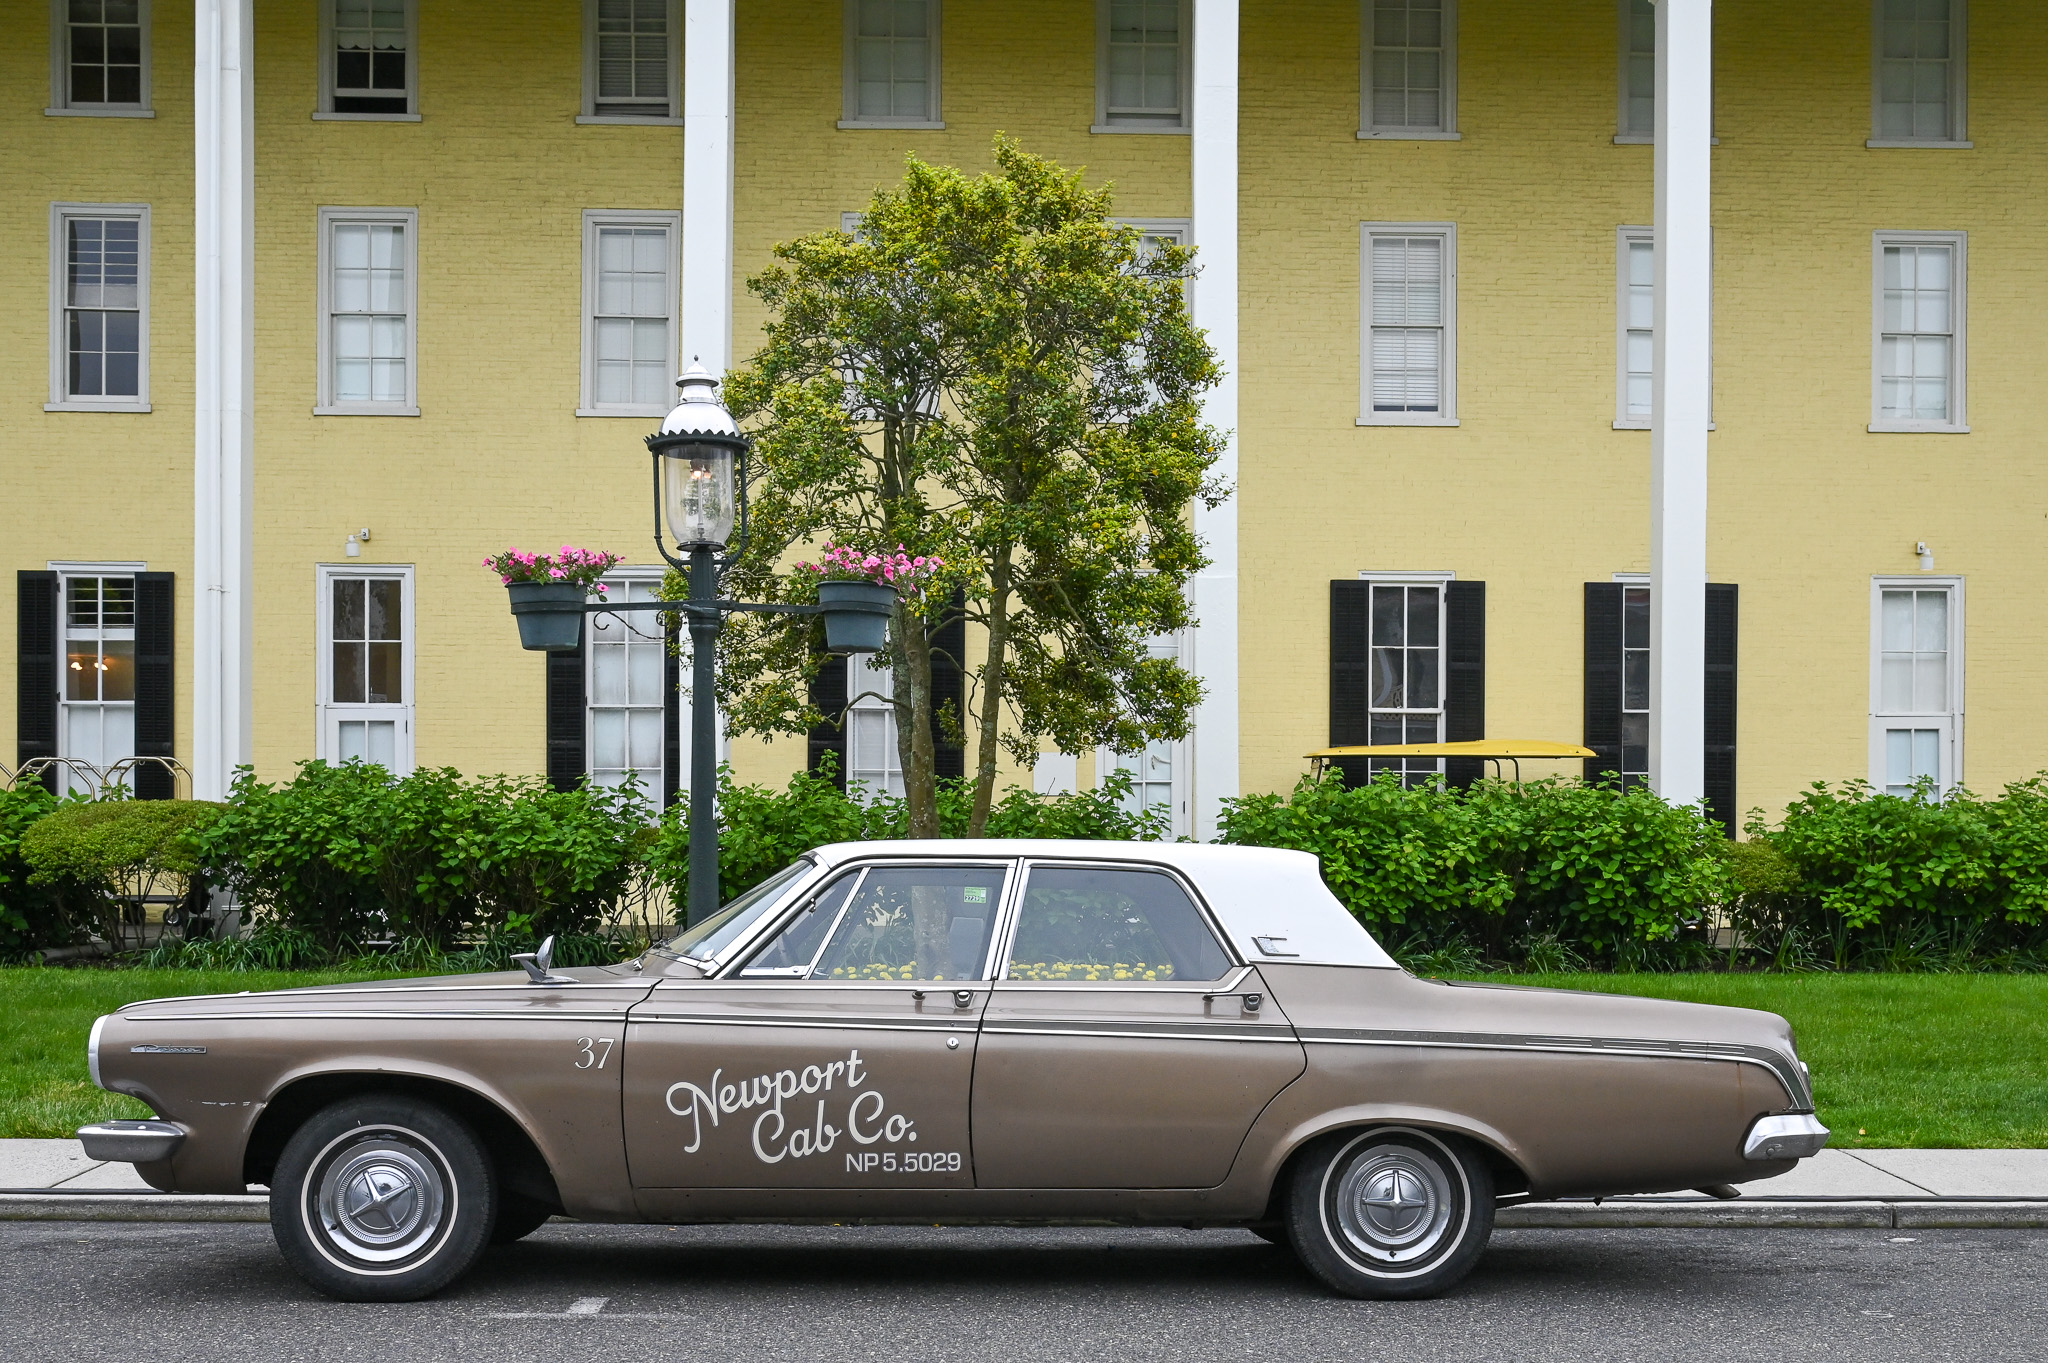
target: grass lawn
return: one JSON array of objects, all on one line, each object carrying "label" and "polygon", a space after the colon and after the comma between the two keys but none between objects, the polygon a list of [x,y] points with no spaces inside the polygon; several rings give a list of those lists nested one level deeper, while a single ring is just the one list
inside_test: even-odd
[{"label": "grass lawn", "polygon": [[[1642,995],[1764,1009],[1785,1015],[1797,1029],[1802,1055],[1813,1069],[1821,1118],[1835,1133],[1832,1145],[1851,1147],[2048,1147],[2048,975],[1573,975],[1476,977],[1502,982]],[[147,1117],[141,1103],[93,1088],[86,1074],[84,1046],[93,1019],[125,1002],[169,995],[279,988],[378,977],[352,974],[0,968],[0,1137],[68,1137],[83,1123],[109,1117]]]},{"label": "grass lawn", "polygon": [[2048,975],[1846,974],[1586,974],[1539,976],[1478,976],[1489,981],[1627,994],[1761,1009],[1781,1014],[1795,1027],[1801,1056],[1813,1071],[1819,1117],[1833,1131],[1831,1146],[1853,1148],[2048,1148]]},{"label": "grass lawn", "polygon": [[281,988],[390,977],[336,972],[217,972],[185,970],[50,969],[0,967],[0,1137],[71,1137],[80,1124],[110,1118],[148,1118],[152,1115],[140,1101],[100,1090],[90,1082],[84,1050],[93,1020],[129,1002],[167,996]]}]

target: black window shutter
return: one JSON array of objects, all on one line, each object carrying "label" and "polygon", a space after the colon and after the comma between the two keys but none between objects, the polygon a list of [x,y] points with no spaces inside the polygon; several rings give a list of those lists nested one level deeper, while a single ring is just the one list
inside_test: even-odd
[{"label": "black window shutter", "polygon": [[[56,757],[59,724],[58,581],[55,571],[18,571],[17,728],[17,765],[39,757]],[[46,770],[42,783],[53,792],[58,788],[55,768]]]},{"label": "black window shutter", "polygon": [[1705,605],[1704,758],[1704,784],[1708,813],[1732,839],[1736,830],[1736,791],[1738,586],[1734,584],[1707,584]]},{"label": "black window shutter", "polygon": [[549,785],[559,791],[575,790],[583,781],[587,772],[585,700],[585,642],[573,651],[551,651],[546,654],[546,774]]},{"label": "black window shutter", "polygon": [[1594,750],[1596,756],[1585,761],[1584,779],[1590,784],[1621,770],[1623,585],[1615,582],[1584,583],[1584,745]]},{"label": "black window shutter", "polygon": [[681,632],[679,626],[671,622],[664,627],[664,677],[663,760],[664,772],[660,799],[664,810],[678,802],[683,786],[682,777],[684,757],[681,729],[681,692],[680,659],[676,651]]},{"label": "black window shutter", "polygon": [[937,721],[942,710],[950,702],[956,724],[964,725],[964,681],[962,663],[965,653],[964,593],[956,591],[952,603],[931,634],[932,705],[934,718],[934,772],[938,778],[958,778],[964,775],[964,745],[950,742]]},{"label": "black window shutter", "polygon": [[847,749],[844,714],[848,701],[848,659],[843,655],[826,655],[809,685],[809,703],[825,717],[824,721],[812,728],[809,734],[807,770],[815,772],[825,767],[827,754],[832,755],[833,782],[839,789],[845,790]]},{"label": "black window shutter", "polygon": [[[1446,654],[1445,665],[1445,742],[1474,741],[1486,738],[1485,703],[1486,627],[1485,583],[1453,580],[1445,585]],[[1446,784],[1464,790],[1484,775],[1484,762],[1479,759],[1449,759],[1445,763]]]},{"label": "black window shutter", "polygon": [[[175,575],[167,572],[145,572],[136,574],[134,743],[137,757],[175,757]],[[175,794],[175,781],[169,769],[154,763],[143,763],[134,768],[133,789],[137,799],[172,799]]]},{"label": "black window shutter", "polygon": [[[1370,583],[1359,580],[1331,581],[1329,746],[1355,746],[1370,743]],[[1361,784],[1369,779],[1366,759],[1341,759],[1332,764],[1340,770],[1347,784]]]}]

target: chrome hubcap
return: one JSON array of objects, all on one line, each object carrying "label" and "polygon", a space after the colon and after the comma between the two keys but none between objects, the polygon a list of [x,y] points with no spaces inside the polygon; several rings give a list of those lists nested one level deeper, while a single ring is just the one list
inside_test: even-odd
[{"label": "chrome hubcap", "polygon": [[448,1198],[445,1170],[429,1150],[387,1133],[368,1134],[332,1152],[320,1174],[314,1198],[318,1224],[331,1248],[351,1260],[380,1264],[408,1258],[433,1241],[443,1226]]},{"label": "chrome hubcap", "polygon": [[1451,1229],[1456,1200],[1449,1175],[1438,1161],[1409,1145],[1389,1143],[1369,1146],[1355,1153],[1339,1178],[1334,1194],[1334,1208],[1343,1239],[1351,1252],[1380,1266],[1411,1266],[1425,1261],[1444,1246]]}]

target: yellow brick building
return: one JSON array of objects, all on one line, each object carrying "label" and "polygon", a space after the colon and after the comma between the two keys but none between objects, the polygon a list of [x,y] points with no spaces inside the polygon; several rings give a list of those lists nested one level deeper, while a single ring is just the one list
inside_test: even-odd
[{"label": "yellow brick building", "polygon": [[[908,154],[978,168],[998,130],[1116,187],[1120,213],[1199,247],[1192,305],[1232,376],[1212,400],[1237,496],[1202,524],[1217,561],[1196,589],[1202,624],[1180,647],[1210,686],[1192,741],[1133,760],[1180,830],[1206,836],[1221,797],[1288,786],[1326,742],[1498,735],[1592,742],[1615,765],[1733,815],[1827,778],[1997,787],[2048,764],[2036,652],[2048,639],[2038,450],[2048,418],[2032,366],[2048,349],[2046,38],[2020,0],[1665,0],[1047,0],[63,0],[1,0],[3,240],[0,538],[18,587],[0,599],[0,633],[17,640],[16,705],[0,712],[0,758],[175,755],[214,796],[242,762],[273,779],[312,755],[677,784],[676,707],[650,645],[597,634],[574,670],[521,653],[485,553],[577,541],[654,564],[643,437],[689,355],[718,370],[750,353],[762,318],[742,284],[781,239],[839,226]],[[803,741],[732,741],[740,774],[775,781],[807,759]],[[1042,761],[1040,785],[1092,780],[1107,754]]]}]

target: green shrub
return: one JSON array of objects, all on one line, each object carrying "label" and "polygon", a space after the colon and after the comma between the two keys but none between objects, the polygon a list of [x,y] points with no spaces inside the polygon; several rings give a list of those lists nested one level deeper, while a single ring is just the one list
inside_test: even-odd
[{"label": "green shrub", "polygon": [[117,949],[139,934],[144,898],[169,895],[188,902],[204,892],[196,846],[223,807],[203,802],[114,799],[99,801],[65,801],[21,834],[20,855],[29,868],[31,883],[52,887],[61,908],[67,941],[91,932]]},{"label": "green shrub", "polygon": [[72,938],[53,886],[31,882],[32,870],[21,854],[21,838],[31,827],[57,807],[57,799],[40,784],[31,783],[14,789],[0,789],[0,961],[19,959],[35,947],[69,944]]}]

